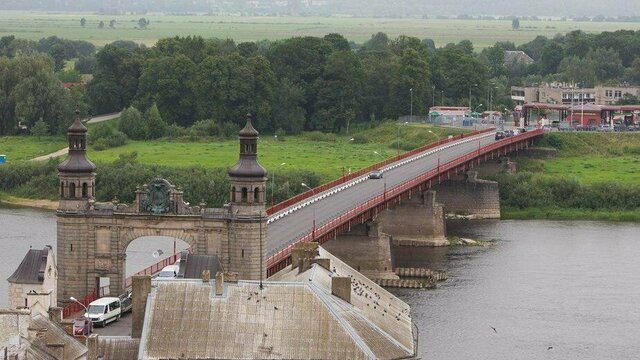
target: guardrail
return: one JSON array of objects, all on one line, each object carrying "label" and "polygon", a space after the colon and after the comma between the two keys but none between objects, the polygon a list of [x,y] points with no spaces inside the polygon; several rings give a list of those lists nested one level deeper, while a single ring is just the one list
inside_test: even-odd
[{"label": "guardrail", "polygon": [[476,131],[470,133],[453,136],[451,139],[447,138],[441,139],[437,141],[412,150],[394,157],[387,159],[354,172],[319,186],[311,190],[306,191],[279,203],[271,207],[266,210],[267,214],[271,215],[290,206],[314,195],[342,184],[370,172],[371,171],[395,162],[412,156],[438,146],[454,141],[473,136],[492,131],[496,128],[488,128]]},{"label": "guardrail", "polygon": [[519,142],[544,133],[543,129],[536,129],[519,135],[491,143],[472,152],[450,161],[443,164],[439,164],[438,167],[394,187],[356,206],[337,217],[314,229],[267,259],[267,270],[289,257],[292,249],[294,245],[300,242],[312,241],[314,236],[318,238],[340,225],[345,223],[356,216],[367,211],[380,204],[401,194],[410,189],[460,165],[476,158],[481,155],[508,145]]}]

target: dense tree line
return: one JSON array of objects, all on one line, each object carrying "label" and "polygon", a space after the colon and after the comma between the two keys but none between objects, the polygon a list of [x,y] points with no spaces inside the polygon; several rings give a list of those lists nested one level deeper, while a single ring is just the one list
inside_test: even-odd
[{"label": "dense tree line", "polygon": [[155,102],[164,121],[186,127],[204,119],[212,119],[219,123],[242,123],[246,112],[253,112],[260,130],[274,131],[281,129],[288,133],[297,133],[302,130],[345,131],[355,122],[364,122],[374,119],[393,118],[410,113],[412,102],[414,114],[423,114],[435,101],[453,104],[468,96],[467,90],[470,83],[478,84],[471,95],[479,96],[487,81],[488,67],[468,41],[435,50],[433,42],[405,36],[391,39],[379,32],[355,51],[345,37],[332,33],[324,37],[299,37],[273,42],[266,41],[236,44],[230,40],[205,39],[196,37],[162,39],[152,48],[125,47],[119,44],[109,44],[98,52],[94,79],[88,86],[88,96],[95,113],[108,113],[132,106],[144,112]]},{"label": "dense tree line", "polygon": [[[558,35],[552,38],[540,36],[529,42],[516,47],[512,42],[500,42],[482,51],[482,55],[488,60],[492,77],[507,76],[510,84],[527,85],[545,82],[558,81],[572,83],[586,87],[601,84],[619,84],[625,82],[631,84],[640,84],[640,31],[623,30],[590,34],[578,30],[562,35]],[[530,65],[517,64],[510,66],[504,66],[504,50],[521,50],[528,54],[535,62]]]}]

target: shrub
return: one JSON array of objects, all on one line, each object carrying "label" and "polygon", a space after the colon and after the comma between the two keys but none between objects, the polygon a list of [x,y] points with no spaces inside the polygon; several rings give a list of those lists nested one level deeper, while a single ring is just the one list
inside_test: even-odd
[{"label": "shrub", "polygon": [[213,119],[209,119],[205,120],[201,120],[196,122],[190,127],[189,131],[192,135],[199,136],[214,136],[218,135],[219,129],[216,123]]},{"label": "shrub", "polygon": [[369,139],[366,135],[359,133],[360,134],[355,134],[353,137],[353,143],[358,144],[364,144],[369,143]]},{"label": "shrub", "polygon": [[308,132],[304,134],[304,137],[309,140],[313,141],[332,142],[336,142],[337,138],[335,134],[331,133],[325,133],[318,131],[311,131],[313,132]]},{"label": "shrub", "polygon": [[145,138],[146,134],[145,123],[142,115],[139,110],[134,107],[129,107],[122,112],[118,125],[118,129],[130,138],[136,140],[141,140]]},{"label": "shrub", "polygon": [[285,141],[285,139],[286,131],[281,128],[278,128],[275,132],[275,134],[274,134],[277,141]]},{"label": "shrub", "polygon": [[398,144],[398,140],[395,140],[389,144],[389,148],[394,149],[398,149],[398,145],[399,143],[399,148],[404,151],[409,151],[414,149],[420,146],[420,145],[414,142],[405,140],[400,140]]},{"label": "shrub", "polygon": [[94,150],[100,151],[105,149],[110,148],[121,146],[126,144],[128,140],[126,135],[119,131],[114,129],[110,126],[106,124],[97,124],[91,131],[91,135],[88,139],[88,143],[93,146]]},{"label": "shrub", "polygon": [[176,124],[170,124],[165,128],[165,132],[164,136],[173,139],[187,136],[188,134],[188,130]]}]

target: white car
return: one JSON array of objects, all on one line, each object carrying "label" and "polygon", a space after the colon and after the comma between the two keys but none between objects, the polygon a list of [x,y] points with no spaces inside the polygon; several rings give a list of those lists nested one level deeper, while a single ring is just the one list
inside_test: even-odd
[{"label": "white car", "polygon": [[179,265],[168,265],[162,269],[158,275],[159,278],[176,278],[179,270]]},{"label": "white car", "polygon": [[107,323],[118,320],[121,315],[121,303],[119,298],[115,297],[103,297],[90,303],[85,314],[85,317],[90,319],[94,325],[104,327]]}]

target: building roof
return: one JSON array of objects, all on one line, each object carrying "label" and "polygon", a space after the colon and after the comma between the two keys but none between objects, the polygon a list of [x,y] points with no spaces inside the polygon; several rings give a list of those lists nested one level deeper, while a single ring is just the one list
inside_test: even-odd
[{"label": "building roof", "polygon": [[528,55],[525,52],[521,51],[508,51],[508,50],[504,52],[504,64],[507,65],[511,65],[519,63],[527,64],[531,64],[535,61]]},{"label": "building roof", "polygon": [[98,352],[98,356],[102,356],[103,359],[116,360],[130,360],[137,359],[140,341],[139,339],[132,338],[128,336],[99,336],[97,342]]},{"label": "building roof", "polygon": [[223,268],[217,255],[207,255],[191,254],[184,250],[181,254],[179,267],[178,277],[190,279],[200,279],[202,275],[202,270],[209,270],[211,276],[215,276],[216,273],[223,271]]},{"label": "building roof", "polygon": [[[30,328],[38,332],[35,339],[31,341],[31,349],[34,354],[37,354],[37,359],[75,360],[85,357],[87,350],[86,346],[71,336],[66,333],[64,329],[40,314],[36,314],[31,320],[30,324]],[[64,357],[61,359],[53,349],[58,347],[64,345]]]},{"label": "building roof", "polygon": [[14,272],[7,280],[9,283],[33,284],[43,284],[46,268],[47,258],[50,248],[51,247],[46,247],[41,250],[31,249],[29,250],[18,267]]},{"label": "building roof", "polygon": [[[315,359],[386,359],[415,356],[415,345],[408,305],[323,250],[320,257],[330,258],[332,271],[315,264],[303,272],[290,268],[279,275],[281,281],[265,281],[261,290],[258,281],[225,282],[222,296],[215,295],[215,280],[205,284],[199,280],[178,280],[158,282],[149,296],[139,355],[139,359],[182,358],[228,359],[241,358]],[[332,294],[332,279],[335,275],[342,278],[351,276],[351,302],[346,301]]]}]

